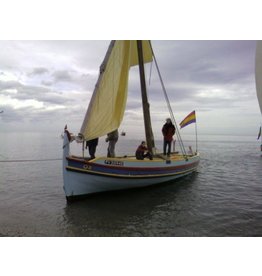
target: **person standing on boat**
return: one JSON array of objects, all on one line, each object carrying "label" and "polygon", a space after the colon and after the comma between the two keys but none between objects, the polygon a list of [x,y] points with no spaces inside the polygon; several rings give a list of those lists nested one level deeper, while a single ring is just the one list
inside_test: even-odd
[{"label": "person standing on boat", "polygon": [[150,158],[148,159],[152,160],[152,156],[151,155],[149,151],[148,153],[148,147],[147,149],[146,142],[144,141],[142,141],[140,145],[138,147],[136,151],[136,159],[139,160],[144,160],[144,158]]},{"label": "person standing on boat", "polygon": [[165,123],[162,128],[162,132],[164,139],[163,148],[163,152],[165,156],[167,154],[169,156],[171,152],[171,144],[173,140],[173,136],[174,136],[176,130],[175,127],[172,122],[170,118],[167,118]]},{"label": "person standing on boat", "polygon": [[96,148],[98,144],[98,138],[93,139],[88,141],[86,141],[86,150],[88,146],[89,151],[90,159],[94,159],[95,157]]},{"label": "person standing on boat", "polygon": [[118,129],[115,130],[107,134],[106,142],[110,142],[109,143],[107,151],[108,153],[107,152],[107,157],[115,157],[115,146],[118,140],[119,135],[118,133]]}]

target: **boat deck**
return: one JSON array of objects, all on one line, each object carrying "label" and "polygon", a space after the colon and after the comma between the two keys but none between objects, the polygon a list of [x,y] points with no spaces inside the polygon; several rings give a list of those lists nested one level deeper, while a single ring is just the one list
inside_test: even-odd
[{"label": "boat deck", "polygon": [[[181,154],[177,153],[171,153],[170,157],[162,154],[158,154],[154,155],[153,160],[148,160],[150,159],[146,158],[143,160],[137,160],[135,156],[123,156],[109,157],[103,156],[92,159],[91,159],[87,157],[84,158],[80,156],[71,155],[70,158],[78,160],[85,161],[92,163],[96,163],[97,161],[102,159],[105,160],[123,161],[136,162],[143,162],[143,161],[147,162],[151,161],[152,162],[157,162],[165,160],[166,161],[173,161],[184,160],[185,158],[185,156]],[[193,157],[195,155],[186,155],[187,158]]]}]

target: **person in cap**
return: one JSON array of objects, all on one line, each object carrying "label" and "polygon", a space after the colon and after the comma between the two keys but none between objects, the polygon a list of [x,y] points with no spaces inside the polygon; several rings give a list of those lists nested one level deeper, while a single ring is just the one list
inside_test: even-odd
[{"label": "person in cap", "polygon": [[167,154],[169,156],[170,156],[171,150],[171,144],[173,140],[173,136],[174,136],[176,130],[175,127],[172,122],[170,118],[167,118],[165,123],[162,128],[163,140],[164,138],[163,145],[163,152],[165,156]]}]

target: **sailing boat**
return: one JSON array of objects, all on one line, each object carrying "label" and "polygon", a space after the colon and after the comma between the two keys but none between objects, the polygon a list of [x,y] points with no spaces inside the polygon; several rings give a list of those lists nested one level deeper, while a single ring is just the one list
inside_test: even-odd
[{"label": "sailing boat", "polygon": [[[166,182],[188,175],[196,170],[200,161],[199,152],[187,154],[176,126],[178,136],[181,146],[181,153],[173,153],[168,157],[156,153],[151,121],[145,78],[144,68],[144,64],[150,62],[154,59],[157,66],[157,64],[150,41],[111,41],[107,52],[100,68],[100,74],[87,110],[80,132],[77,136],[73,136],[68,130],[66,125],[64,130],[63,153],[63,171],[64,189],[66,197],[69,200],[75,197],[101,192],[134,188],[149,186]],[[127,98],[129,67],[139,65],[139,70],[145,130],[146,141],[148,150],[153,158],[150,159],[138,160],[133,156],[116,157],[112,158],[104,157],[98,157],[91,160],[82,156],[75,156],[70,154],[70,143],[74,140],[79,140],[83,143],[105,135],[119,128],[124,114]],[[158,66],[157,67],[162,85],[165,92],[164,87]],[[173,123],[176,124],[173,113],[171,115]],[[168,101],[168,109],[172,109]],[[164,95],[168,99],[167,94]]]},{"label": "sailing boat", "polygon": [[[261,112],[262,115],[262,41],[258,41],[256,46],[256,50],[255,67],[255,72],[256,86],[257,96]],[[261,144],[260,148],[262,152],[262,142],[261,129],[261,125],[259,129],[258,140],[261,136]]]}]

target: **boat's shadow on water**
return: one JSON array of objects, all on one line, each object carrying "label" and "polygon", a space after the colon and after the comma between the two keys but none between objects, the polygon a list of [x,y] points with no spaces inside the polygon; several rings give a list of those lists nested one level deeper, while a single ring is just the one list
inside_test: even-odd
[{"label": "boat's shadow on water", "polygon": [[[96,194],[67,203],[67,205],[64,210],[65,214],[64,221],[67,236],[141,236],[150,235],[143,232],[145,222],[149,220],[155,212],[158,212],[162,206],[176,205],[176,197],[181,197],[184,191],[190,190],[197,177],[197,172],[181,179],[155,186],[144,188],[140,188]],[[155,229],[151,229],[153,233]]]}]

